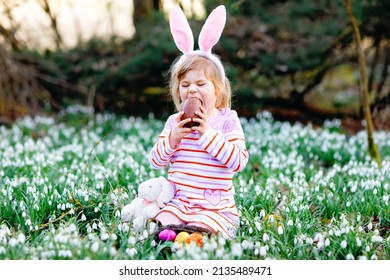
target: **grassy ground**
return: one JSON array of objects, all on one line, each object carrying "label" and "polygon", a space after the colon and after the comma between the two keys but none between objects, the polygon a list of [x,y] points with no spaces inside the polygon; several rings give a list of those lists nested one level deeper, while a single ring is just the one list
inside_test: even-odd
[{"label": "grassy ground", "polygon": [[91,115],[85,108],[74,106],[55,118],[24,118],[10,127],[0,127],[0,259],[386,259],[390,259],[390,133],[382,131],[375,132],[375,140],[380,149],[383,162],[381,170],[367,155],[365,131],[351,136],[342,133],[339,120],[329,121],[320,128],[275,121],[270,114],[264,113],[256,118],[242,121],[251,158],[246,169],[234,177],[236,200],[241,216],[241,225],[236,238],[228,240],[219,237],[205,238],[203,248],[194,246],[179,248],[173,246],[171,254],[166,249],[171,243],[155,243],[146,230],[138,234],[132,233],[130,225],[120,222],[120,209],[136,196],[139,183],[151,177],[166,175],[166,171],[150,170],[147,155],[164,123],[151,117],[147,119],[120,117],[111,114]]}]

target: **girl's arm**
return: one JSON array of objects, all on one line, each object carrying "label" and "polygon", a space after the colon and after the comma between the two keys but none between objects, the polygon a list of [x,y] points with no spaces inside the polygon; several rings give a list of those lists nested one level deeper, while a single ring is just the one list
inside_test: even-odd
[{"label": "girl's arm", "polygon": [[171,129],[165,128],[159,136],[158,140],[153,147],[149,155],[149,161],[152,168],[159,169],[163,169],[169,164],[170,160],[173,155],[176,149],[172,149],[169,144],[169,134],[171,133]]},{"label": "girl's arm", "polygon": [[247,165],[248,159],[248,152],[246,148],[244,134],[238,117],[236,112],[232,110],[232,116],[226,122],[222,132],[217,131],[210,128],[205,132],[199,140],[199,145],[225,166],[234,172],[240,171]]},{"label": "girl's arm", "polygon": [[185,135],[191,132],[191,128],[186,128],[182,127],[188,122],[192,120],[190,119],[179,121],[182,115],[182,111],[180,114],[170,116],[167,121],[163,130],[159,136],[158,140],[153,147],[149,155],[149,161],[152,168],[158,169],[162,169],[166,167],[169,163],[174,153],[178,147],[181,140]]}]

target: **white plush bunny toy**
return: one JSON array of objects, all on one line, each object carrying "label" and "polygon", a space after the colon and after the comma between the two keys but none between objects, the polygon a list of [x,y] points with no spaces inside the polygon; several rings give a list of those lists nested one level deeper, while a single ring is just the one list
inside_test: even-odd
[{"label": "white plush bunny toy", "polygon": [[162,208],[174,197],[175,191],[175,187],[168,180],[163,177],[159,177],[150,179],[140,184],[138,188],[138,196],[130,204],[126,205],[122,208],[121,215],[122,221],[127,222],[132,221],[134,231],[138,231],[144,227],[147,220],[155,217],[160,210]]}]

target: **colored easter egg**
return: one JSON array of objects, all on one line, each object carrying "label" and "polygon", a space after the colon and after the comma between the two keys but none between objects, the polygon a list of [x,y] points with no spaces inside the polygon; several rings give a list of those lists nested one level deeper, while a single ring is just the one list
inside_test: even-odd
[{"label": "colored easter egg", "polygon": [[173,230],[169,229],[166,229],[162,230],[159,234],[159,239],[163,241],[174,241],[176,237],[176,233]]},{"label": "colored easter egg", "polygon": [[199,246],[202,247],[203,243],[203,235],[201,233],[195,232],[191,234],[190,234],[186,240],[186,244],[191,244],[189,243],[193,242]]},{"label": "colored easter egg", "polygon": [[177,235],[175,239],[175,242],[179,244],[180,246],[184,243],[186,243],[186,239],[188,238],[190,234],[187,232],[181,232],[178,234]]},{"label": "colored easter egg", "polygon": [[198,117],[195,113],[196,111],[200,111],[200,106],[201,108],[202,104],[199,98],[193,97],[189,97],[191,98],[186,99],[183,105],[183,111],[184,113],[182,117],[182,120],[189,118],[191,118],[191,120],[190,122],[184,125],[184,127],[189,127],[189,128],[193,126],[199,126],[199,124],[198,122],[194,122],[192,119]]}]

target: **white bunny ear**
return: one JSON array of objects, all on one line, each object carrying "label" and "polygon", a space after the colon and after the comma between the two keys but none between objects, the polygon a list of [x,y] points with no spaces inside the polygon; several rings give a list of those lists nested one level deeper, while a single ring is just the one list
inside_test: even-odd
[{"label": "white bunny ear", "polygon": [[193,51],[194,45],[194,41],[193,34],[185,15],[181,9],[175,6],[171,9],[170,16],[169,23],[170,21],[170,29],[174,39],[175,44],[182,53],[186,54]]},{"label": "white bunny ear", "polygon": [[211,53],[212,48],[219,40],[225,25],[226,21],[226,10],[224,6],[220,5],[211,12],[206,21],[200,33],[198,41],[200,50]]}]

